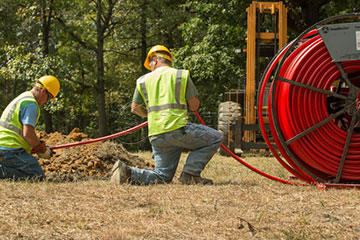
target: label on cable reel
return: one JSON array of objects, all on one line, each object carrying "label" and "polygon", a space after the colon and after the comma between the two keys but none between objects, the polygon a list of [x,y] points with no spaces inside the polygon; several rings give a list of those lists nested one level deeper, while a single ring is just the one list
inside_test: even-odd
[{"label": "label on cable reel", "polygon": [[360,60],[360,23],[345,23],[343,24],[334,24],[321,26],[318,30],[334,62],[340,62],[347,61]]}]

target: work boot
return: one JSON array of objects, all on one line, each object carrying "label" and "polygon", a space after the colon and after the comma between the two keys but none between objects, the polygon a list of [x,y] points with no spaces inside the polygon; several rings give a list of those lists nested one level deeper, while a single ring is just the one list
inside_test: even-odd
[{"label": "work boot", "polygon": [[213,185],[213,181],[210,179],[203,178],[199,176],[195,176],[184,172],[182,172],[180,178],[179,176],[179,181],[183,184],[192,185],[196,184],[203,185]]},{"label": "work boot", "polygon": [[123,162],[119,160],[113,165],[112,172],[111,182],[118,184],[122,184],[127,183],[129,179],[131,176],[131,169]]}]

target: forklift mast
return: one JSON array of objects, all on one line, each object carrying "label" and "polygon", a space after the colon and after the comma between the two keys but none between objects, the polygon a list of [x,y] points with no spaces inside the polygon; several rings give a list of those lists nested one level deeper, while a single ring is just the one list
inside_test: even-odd
[{"label": "forklift mast", "polygon": [[[287,42],[287,10],[282,2],[261,2],[253,1],[251,5],[247,8],[247,29],[248,33],[247,38],[247,44],[246,87],[245,91],[246,93],[244,110],[243,112],[245,116],[245,125],[254,125],[257,123],[256,112],[256,92],[258,88],[261,77],[261,73],[265,70],[266,65],[262,69],[261,62],[262,58],[272,58]],[[256,130],[246,130],[245,126],[243,140],[245,142],[256,142]]]}]

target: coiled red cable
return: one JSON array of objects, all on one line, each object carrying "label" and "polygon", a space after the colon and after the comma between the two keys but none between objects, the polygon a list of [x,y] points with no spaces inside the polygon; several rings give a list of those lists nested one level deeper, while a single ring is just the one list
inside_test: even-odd
[{"label": "coiled red cable", "polygon": [[[264,75],[259,94],[258,106],[259,122],[264,138],[270,149],[281,164],[297,177],[309,183],[316,181],[327,182],[340,178],[340,182],[352,182],[360,180],[360,134],[355,132],[351,135],[350,130],[342,129],[336,124],[336,120],[344,120],[345,116],[359,100],[350,98],[349,92],[358,85],[357,78],[360,74],[360,61],[350,61],[339,64],[334,63],[322,39],[316,30],[311,30],[284,48],[272,61]],[[337,98],[339,104],[344,105],[334,113],[329,108],[329,98],[327,94],[318,90],[324,90],[330,92],[330,88],[337,81],[341,80],[341,71],[352,77],[351,84],[344,87],[349,91],[341,93],[345,98]],[[269,99],[267,99],[269,112],[269,122],[272,136],[285,162],[272,146],[266,133],[262,114],[265,88],[271,83]],[[277,73],[272,81],[273,71],[277,66]],[[348,134],[350,136],[348,148],[346,144]],[[344,159],[343,166],[339,169],[343,157]],[[340,112],[336,118],[331,116]],[[347,124],[348,129],[352,128]],[[303,135],[297,138],[299,134]]]}]

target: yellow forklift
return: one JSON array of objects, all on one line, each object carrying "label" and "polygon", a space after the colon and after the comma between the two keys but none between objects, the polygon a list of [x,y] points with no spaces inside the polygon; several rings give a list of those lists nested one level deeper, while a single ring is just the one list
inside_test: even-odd
[{"label": "yellow forklift", "polygon": [[[244,150],[253,149],[265,149],[269,147],[263,141],[257,120],[256,101],[256,93],[263,73],[268,63],[271,59],[287,42],[287,10],[282,2],[263,2],[253,1],[247,9],[247,48],[240,51],[246,54],[247,63],[246,66],[246,85],[245,89],[232,89],[225,93],[225,102],[237,105],[241,110],[241,114],[235,114],[233,118],[227,117],[227,127],[224,142],[230,149],[236,152],[236,149]],[[230,112],[237,108],[232,105],[229,109]]]}]

